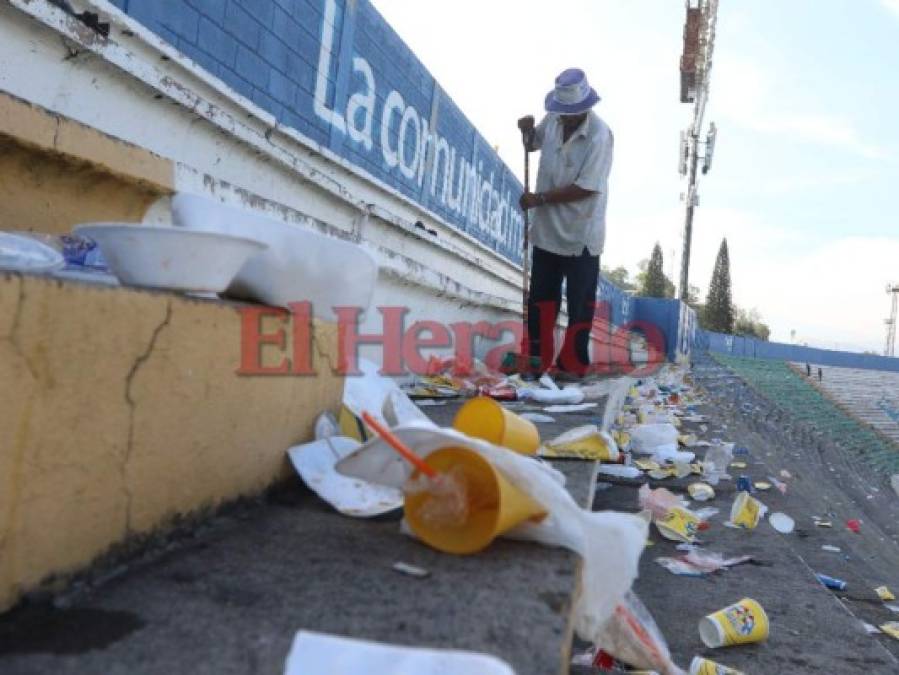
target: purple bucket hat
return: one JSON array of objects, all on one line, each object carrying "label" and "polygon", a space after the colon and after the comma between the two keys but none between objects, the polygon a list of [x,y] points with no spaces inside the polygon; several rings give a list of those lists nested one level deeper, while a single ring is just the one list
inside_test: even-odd
[{"label": "purple bucket hat", "polygon": [[547,112],[571,115],[583,113],[590,109],[601,100],[599,95],[589,84],[583,69],[571,68],[562,72],[555,80],[555,88],[546,95],[545,102],[545,108]]}]

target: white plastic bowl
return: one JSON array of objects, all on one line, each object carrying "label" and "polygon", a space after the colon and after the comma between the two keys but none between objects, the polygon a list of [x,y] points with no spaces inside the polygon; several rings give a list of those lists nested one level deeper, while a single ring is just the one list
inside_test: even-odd
[{"label": "white plastic bowl", "polygon": [[229,295],[257,300],[270,305],[286,307],[291,303],[309,301],[316,317],[335,322],[334,307],[356,307],[366,310],[370,305],[378,274],[378,265],[372,256],[359,245],[266,217],[256,213],[232,207],[195,195],[180,193],[173,198],[173,220],[175,225],[194,231],[226,233],[261,240],[269,246],[267,250],[250,258],[237,275],[228,290]]},{"label": "white plastic bowl", "polygon": [[122,283],[127,285],[185,291],[218,293],[225,290],[249,257],[264,250],[267,245],[255,240],[218,233],[193,231],[177,228],[118,223],[93,223],[75,226],[74,231],[96,241],[110,269]]}]

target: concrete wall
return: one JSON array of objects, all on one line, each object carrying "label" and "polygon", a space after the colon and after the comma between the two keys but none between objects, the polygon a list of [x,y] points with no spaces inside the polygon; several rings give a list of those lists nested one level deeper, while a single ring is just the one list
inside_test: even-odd
[{"label": "concrete wall", "polygon": [[708,331],[697,331],[695,348],[734,356],[799,362],[839,367],[899,372],[899,358],[815,348],[798,345],[764,341],[749,337],[727,335]]},{"label": "concrete wall", "polygon": [[406,45],[367,0],[168,0],[160,3],[143,0],[111,0],[116,5],[229,86],[274,116],[280,124],[294,129],[513,261],[521,260],[522,217],[516,203],[522,187],[513,174]]},{"label": "concrete wall", "polygon": [[0,229],[34,231],[59,234],[69,232],[74,223],[111,221],[140,222],[151,205],[160,198],[171,193],[174,187],[174,167],[172,163],[145,150],[8,95],[0,93]]},{"label": "concrete wall", "polygon": [[[317,323],[313,330],[315,377],[239,376],[242,320],[236,308],[219,302],[191,300],[179,295],[61,283],[36,277],[0,275],[0,447],[0,611],[48,577],[79,570],[117,543],[166,525],[173,518],[244,495],[257,493],[288,472],[285,449],[311,437],[315,415],[325,408],[336,409],[341,398],[343,381],[330,370],[336,363],[336,327]],[[279,353],[263,353],[267,365],[278,362]]]}]

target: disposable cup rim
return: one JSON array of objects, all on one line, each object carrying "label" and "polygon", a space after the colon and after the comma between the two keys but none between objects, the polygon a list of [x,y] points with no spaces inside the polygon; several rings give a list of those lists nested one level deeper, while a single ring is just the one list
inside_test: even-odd
[{"label": "disposable cup rim", "polygon": [[[706,647],[711,648],[719,648],[725,644],[726,637],[723,628],[717,620],[711,614],[702,618],[699,623],[699,632],[701,640]],[[712,641],[712,637],[717,637],[717,642]],[[714,634],[710,634],[710,630],[714,630]]]}]

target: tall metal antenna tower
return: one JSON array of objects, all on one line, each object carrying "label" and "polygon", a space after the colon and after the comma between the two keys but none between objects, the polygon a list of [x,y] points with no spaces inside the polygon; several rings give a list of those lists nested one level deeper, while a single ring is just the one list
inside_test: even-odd
[{"label": "tall metal antenna tower", "polygon": [[[689,270],[694,210],[698,203],[698,177],[699,159],[703,160],[701,171],[704,176],[710,169],[717,129],[711,124],[704,141],[700,140],[706,106],[709,94],[710,78],[717,20],[718,0],[686,0],[686,20],[684,28],[684,49],[680,64],[681,80],[681,103],[694,103],[692,124],[681,136],[680,173],[688,177],[688,187],[685,195],[686,209],[679,293],[681,300],[688,299],[689,283]],[[706,152],[700,157],[700,147],[704,144]]]},{"label": "tall metal antenna tower", "polygon": [[887,329],[886,343],[884,352],[885,356],[895,356],[895,347],[897,323],[897,306],[899,306],[899,284],[888,284],[886,288],[887,293],[891,295],[891,309],[890,316],[885,322]]}]

